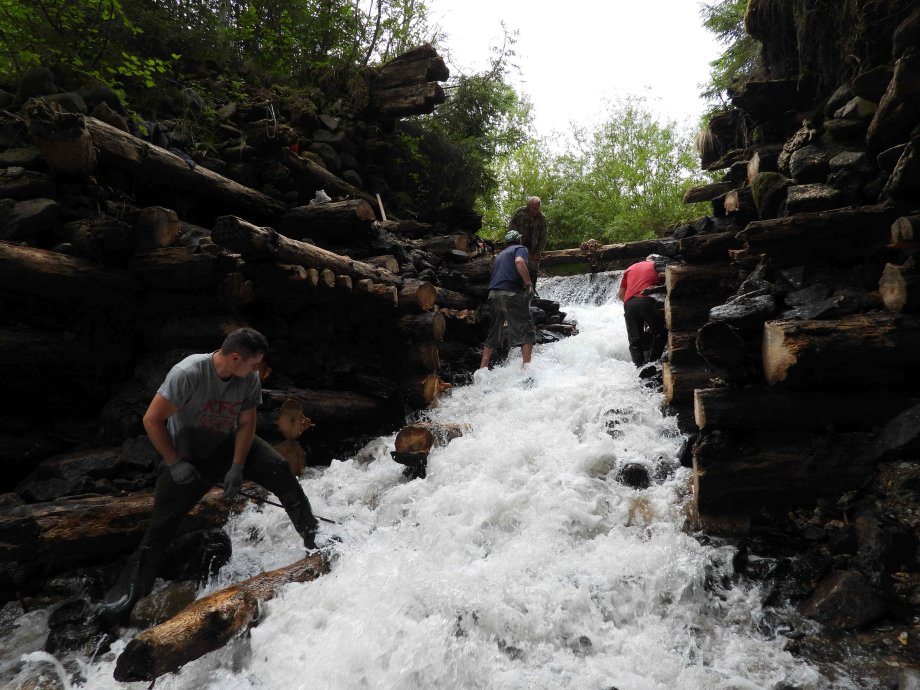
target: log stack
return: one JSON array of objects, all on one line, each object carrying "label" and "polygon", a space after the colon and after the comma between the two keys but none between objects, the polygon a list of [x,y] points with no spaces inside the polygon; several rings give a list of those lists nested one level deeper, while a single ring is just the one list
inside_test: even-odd
[{"label": "log stack", "polygon": [[[669,362],[665,373],[666,388],[674,389],[675,372],[700,356],[717,375],[686,384],[698,433],[693,450],[695,502],[702,515],[746,514],[828,498],[859,488],[874,475],[873,430],[911,405],[910,381],[915,380],[916,308],[915,227],[919,209],[913,171],[920,111],[916,106],[915,54],[903,40],[880,51],[843,83],[805,84],[797,77],[743,83],[730,90],[733,107],[713,117],[708,131],[700,137],[703,168],[726,171],[722,180],[687,192],[687,202],[712,199],[714,219],[734,217],[735,227],[708,237],[684,226],[674,232],[705,243],[692,249],[715,269],[736,275],[734,290],[726,290],[719,300],[693,300],[694,313],[680,311],[680,296],[669,294]],[[908,35],[917,13],[891,14],[891,21],[902,22],[901,35]],[[763,25],[756,36],[765,43],[765,60],[777,40]],[[749,21],[756,30],[759,6],[751,5]],[[826,65],[813,64],[815,74],[827,76]],[[680,409],[683,428],[689,428],[686,408]],[[780,76],[789,65],[771,65]],[[680,249],[692,248],[684,238]]]}]

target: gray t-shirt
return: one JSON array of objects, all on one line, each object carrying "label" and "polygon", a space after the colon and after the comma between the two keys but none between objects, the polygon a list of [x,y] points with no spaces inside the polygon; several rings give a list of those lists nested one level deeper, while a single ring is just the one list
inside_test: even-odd
[{"label": "gray t-shirt", "polygon": [[214,453],[227,438],[235,433],[237,418],[240,412],[256,407],[262,402],[260,377],[256,371],[244,377],[233,376],[225,381],[218,377],[209,354],[197,354],[186,357],[172,368],[157,392],[179,409],[167,421],[167,427],[180,458],[192,462],[201,461]]}]

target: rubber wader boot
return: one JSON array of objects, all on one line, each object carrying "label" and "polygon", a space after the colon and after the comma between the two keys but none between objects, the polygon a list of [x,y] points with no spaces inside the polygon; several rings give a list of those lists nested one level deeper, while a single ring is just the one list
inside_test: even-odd
[{"label": "rubber wader boot", "polygon": [[117,582],[107,594],[103,602],[97,610],[97,614],[101,620],[107,623],[123,625],[129,621],[131,613],[137,601],[148,593],[152,587],[155,573],[149,573],[150,567],[151,555],[149,547],[140,547],[125,566],[121,573]]},{"label": "rubber wader boot", "polygon": [[317,549],[315,539],[318,523],[312,512],[310,504],[302,489],[298,486],[278,498],[289,516],[295,529],[302,538],[306,549],[311,551]]},{"label": "rubber wader boot", "polygon": [[636,367],[640,367],[646,364],[646,358],[645,353],[640,346],[630,346],[629,349],[631,357],[633,362]]}]

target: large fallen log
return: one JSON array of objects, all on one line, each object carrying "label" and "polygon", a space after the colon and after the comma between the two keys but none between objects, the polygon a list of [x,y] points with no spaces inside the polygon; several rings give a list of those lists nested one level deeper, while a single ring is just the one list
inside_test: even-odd
[{"label": "large fallen log", "polygon": [[[79,173],[85,177],[92,175],[98,162],[133,173],[149,181],[217,202],[226,211],[240,213],[255,220],[273,221],[287,210],[283,203],[201,166],[192,165],[185,159],[97,119],[66,114],[66,127],[57,126],[57,120],[63,117],[45,109],[33,109],[29,112],[31,137],[46,159],[52,169],[70,174]],[[85,161],[80,171],[73,170],[72,160]],[[99,155],[90,155],[89,149],[94,149]]]},{"label": "large fallen log", "polygon": [[464,234],[453,234],[455,235],[439,236],[427,238],[418,241],[418,247],[424,251],[443,259],[455,251],[468,252],[470,247],[469,236]]},{"label": "large fallen log", "polygon": [[453,310],[471,310],[475,309],[481,304],[481,300],[463,293],[440,287],[436,287],[436,304],[440,307]]},{"label": "large fallen log", "polygon": [[282,152],[283,159],[281,163],[296,170],[305,178],[304,182],[309,190],[323,190],[332,197],[350,197],[363,200],[372,205],[376,204],[376,199],[343,180],[319,164],[307,158],[302,158],[285,148]]},{"label": "large fallen log", "polygon": [[128,644],[117,660],[113,678],[120,682],[151,681],[167,673],[175,672],[185,664],[221,647],[257,619],[262,603],[271,599],[287,584],[311,581],[330,571],[328,561],[321,555],[307,557],[290,565],[260,574],[232,586],[216,592],[194,602],[168,621],[142,632]]},{"label": "large fallen log", "polygon": [[234,251],[242,253],[248,259],[298,264],[320,270],[325,269],[332,271],[335,275],[347,275],[357,279],[369,279],[375,282],[399,287],[403,282],[402,278],[383,269],[336,254],[316,246],[287,238],[271,228],[255,226],[235,216],[221,216],[216,221],[212,236],[214,242]]},{"label": "large fallen log", "polygon": [[697,426],[702,430],[768,431],[779,429],[790,431],[823,431],[831,427],[841,430],[870,430],[894,417],[909,406],[908,400],[887,390],[873,389],[861,390],[859,394],[801,391],[791,394],[768,389],[740,388],[695,389],[694,402],[694,415]]},{"label": "large fallen log", "polygon": [[858,488],[875,473],[875,463],[867,452],[872,440],[872,434],[855,433],[821,437],[808,432],[798,437],[773,431],[757,436],[747,436],[743,442],[734,442],[727,433],[703,434],[693,449],[693,483],[694,499],[699,514],[744,513],[752,516],[765,507],[773,509],[800,505],[814,505],[816,498],[826,497],[836,499],[843,493]]},{"label": "large fallen log", "polygon": [[99,307],[127,307],[137,290],[128,273],[120,270],[104,269],[93,262],[68,256],[54,252],[0,241],[0,288],[14,294],[35,296],[72,305],[76,304]]},{"label": "large fallen log", "polygon": [[765,378],[770,385],[781,384],[794,388],[824,389],[837,387],[848,388],[858,385],[887,386],[897,389],[912,387],[920,372],[920,320],[887,311],[853,316],[838,320],[769,321],[764,325],[763,364]]},{"label": "large fallen log", "polygon": [[280,233],[293,239],[300,240],[307,238],[322,243],[337,243],[345,245],[351,244],[358,240],[366,241],[372,238],[374,234],[372,224],[376,219],[372,206],[362,198],[343,201],[312,204],[293,208],[281,217],[278,227]]},{"label": "large fallen log", "polygon": [[669,264],[665,272],[665,283],[669,298],[673,300],[680,299],[694,300],[703,297],[715,297],[724,300],[735,292],[740,282],[740,277],[737,269],[729,264],[697,265],[691,265]]},{"label": "large fallen log", "polygon": [[904,216],[898,218],[892,223],[891,230],[891,244],[898,244],[920,240],[920,215]]},{"label": "large fallen log", "polygon": [[[106,496],[65,500],[0,509],[0,562],[36,562],[57,564],[90,560],[133,549],[139,543],[152,513],[153,495],[150,491],[121,497]],[[179,528],[182,532],[223,526],[229,514],[232,505],[222,499],[222,491],[216,489],[209,492],[183,520]]]},{"label": "large fallen log", "polygon": [[378,421],[392,416],[392,409],[386,400],[359,393],[348,391],[336,391],[293,388],[263,389],[263,403],[259,413],[259,424],[264,428],[277,428],[278,413],[270,414],[262,414],[281,407],[289,398],[299,402],[304,415],[317,425],[336,423],[346,424],[370,421]]},{"label": "large fallen log", "polygon": [[544,252],[541,257],[541,269],[549,269],[562,266],[574,266],[580,264],[585,267],[585,272],[596,270],[607,270],[615,268],[625,268],[632,260],[643,259],[650,254],[672,255],[677,243],[675,240],[640,240],[640,241],[599,246],[594,250],[576,248]]}]

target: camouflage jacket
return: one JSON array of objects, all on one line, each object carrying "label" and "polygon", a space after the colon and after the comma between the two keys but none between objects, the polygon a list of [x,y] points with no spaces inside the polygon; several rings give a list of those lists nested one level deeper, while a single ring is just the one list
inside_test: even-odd
[{"label": "camouflage jacket", "polygon": [[526,247],[531,254],[537,253],[542,254],[547,242],[547,222],[544,214],[540,212],[534,217],[530,217],[525,206],[517,209],[512,216],[508,226],[508,230],[516,230],[522,234],[521,244]]}]

